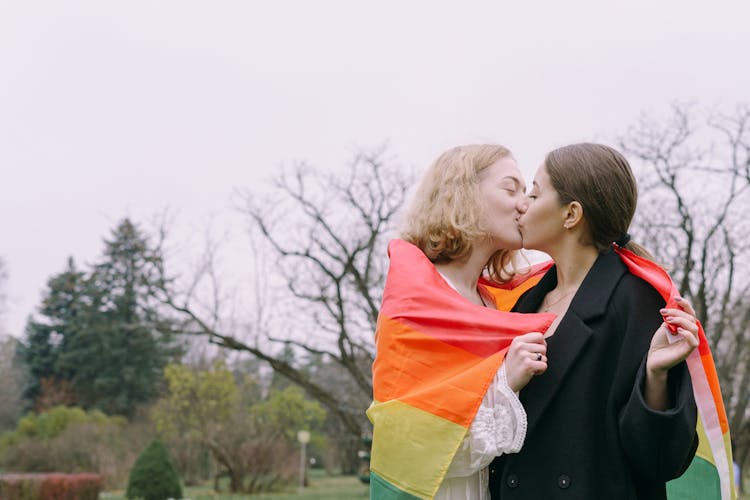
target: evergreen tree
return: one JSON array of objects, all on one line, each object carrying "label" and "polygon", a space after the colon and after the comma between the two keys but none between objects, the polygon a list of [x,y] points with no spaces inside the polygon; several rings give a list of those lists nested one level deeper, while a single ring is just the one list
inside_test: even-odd
[{"label": "evergreen tree", "polygon": [[111,414],[132,415],[138,404],[152,399],[157,395],[164,367],[177,353],[171,334],[171,323],[161,312],[153,296],[162,262],[160,251],[151,247],[146,236],[126,218],[114,230],[110,239],[106,240],[102,259],[86,274],[76,270],[71,259],[67,270],[49,280],[47,293],[39,312],[42,319],[28,322],[26,342],[21,354],[29,373],[28,398],[38,401],[44,387],[60,387],[62,382],[70,383],[77,403],[85,408],[97,408]]},{"label": "evergreen tree", "polygon": [[61,355],[66,349],[66,345],[81,329],[85,314],[85,274],[77,270],[73,258],[69,257],[66,270],[50,278],[47,283],[47,289],[39,310],[41,320],[28,319],[25,332],[25,341],[19,345],[17,355],[26,371],[24,397],[31,406],[41,395],[43,386],[56,387],[71,380],[72,372],[61,367],[59,361]]},{"label": "evergreen tree", "polygon": [[126,492],[126,498],[130,499],[153,500],[181,499],[183,494],[178,473],[164,445],[159,441],[154,441],[146,448],[136,461],[131,471]]}]

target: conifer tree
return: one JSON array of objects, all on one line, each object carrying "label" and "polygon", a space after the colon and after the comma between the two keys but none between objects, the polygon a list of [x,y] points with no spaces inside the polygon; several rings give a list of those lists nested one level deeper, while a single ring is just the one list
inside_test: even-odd
[{"label": "conifer tree", "polygon": [[181,499],[183,495],[179,475],[164,445],[158,440],[153,442],[140,454],[131,470],[126,492],[126,499],[153,500]]},{"label": "conifer tree", "polygon": [[39,317],[28,322],[26,341],[20,353],[30,376],[25,396],[36,403],[42,395],[42,387],[63,387],[63,381],[72,388],[76,404],[88,408],[96,408],[110,414],[132,415],[138,404],[152,400],[158,392],[164,366],[178,354],[171,334],[172,326],[153,296],[159,275],[157,271],[162,261],[161,251],[150,244],[147,236],[127,218],[119,223],[106,243],[102,257],[88,272],[77,271],[71,258],[64,272],[50,279],[47,292],[39,311]]}]

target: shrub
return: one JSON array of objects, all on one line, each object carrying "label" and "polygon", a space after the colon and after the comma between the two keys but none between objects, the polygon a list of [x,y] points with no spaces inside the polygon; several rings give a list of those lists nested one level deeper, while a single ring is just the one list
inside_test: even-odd
[{"label": "shrub", "polygon": [[77,407],[57,406],[42,413],[36,414],[32,413],[28,414],[19,420],[15,433],[19,438],[24,437],[36,438],[48,440],[56,437],[70,427],[78,424],[89,423],[102,425],[110,423],[116,425],[125,425],[128,421],[119,416],[108,416],[97,410],[87,412]]},{"label": "shrub", "polygon": [[97,500],[103,485],[103,478],[96,474],[58,474],[14,474],[0,475],[0,497],[4,500]]},{"label": "shrub", "polygon": [[137,459],[131,471],[125,496],[129,499],[156,500],[166,500],[170,498],[177,499],[182,498],[182,489],[179,476],[164,445],[158,440],[152,442]]},{"label": "shrub", "polygon": [[127,481],[129,472],[138,455],[153,437],[153,431],[150,424],[142,422],[128,423],[123,417],[109,417],[98,411],[90,411],[82,414],[80,410],[60,407],[40,415],[29,415],[20,421],[16,431],[0,436],[0,470],[31,472],[44,472],[53,471],[65,473],[91,472],[101,474],[105,481],[105,488],[123,487]]},{"label": "shrub", "polygon": [[89,417],[83,409],[76,407],[57,406],[43,413],[27,415],[20,420],[17,428],[17,432],[24,436],[48,439],[56,437],[71,424],[87,421]]}]

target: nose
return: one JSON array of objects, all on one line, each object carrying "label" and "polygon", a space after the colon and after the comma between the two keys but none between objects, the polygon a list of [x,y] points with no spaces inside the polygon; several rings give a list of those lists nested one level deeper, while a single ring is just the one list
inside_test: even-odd
[{"label": "nose", "polygon": [[520,214],[524,214],[527,210],[528,206],[528,198],[525,196],[521,196],[517,202],[516,205],[516,209]]}]

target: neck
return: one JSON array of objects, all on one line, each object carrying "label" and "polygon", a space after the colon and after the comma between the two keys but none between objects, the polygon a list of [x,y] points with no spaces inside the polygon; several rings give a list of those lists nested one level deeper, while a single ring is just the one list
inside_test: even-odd
[{"label": "neck", "polygon": [[481,274],[489,259],[496,250],[488,245],[476,244],[470,255],[464,260],[455,260],[448,263],[438,264],[435,267],[448,278],[459,290],[462,295],[466,293],[471,294],[472,297],[476,296],[477,282]]},{"label": "neck", "polygon": [[580,286],[582,282],[598,257],[599,253],[597,249],[592,245],[583,245],[576,243],[562,245],[549,253],[556,265],[557,275],[557,289],[564,292],[576,289]]}]

